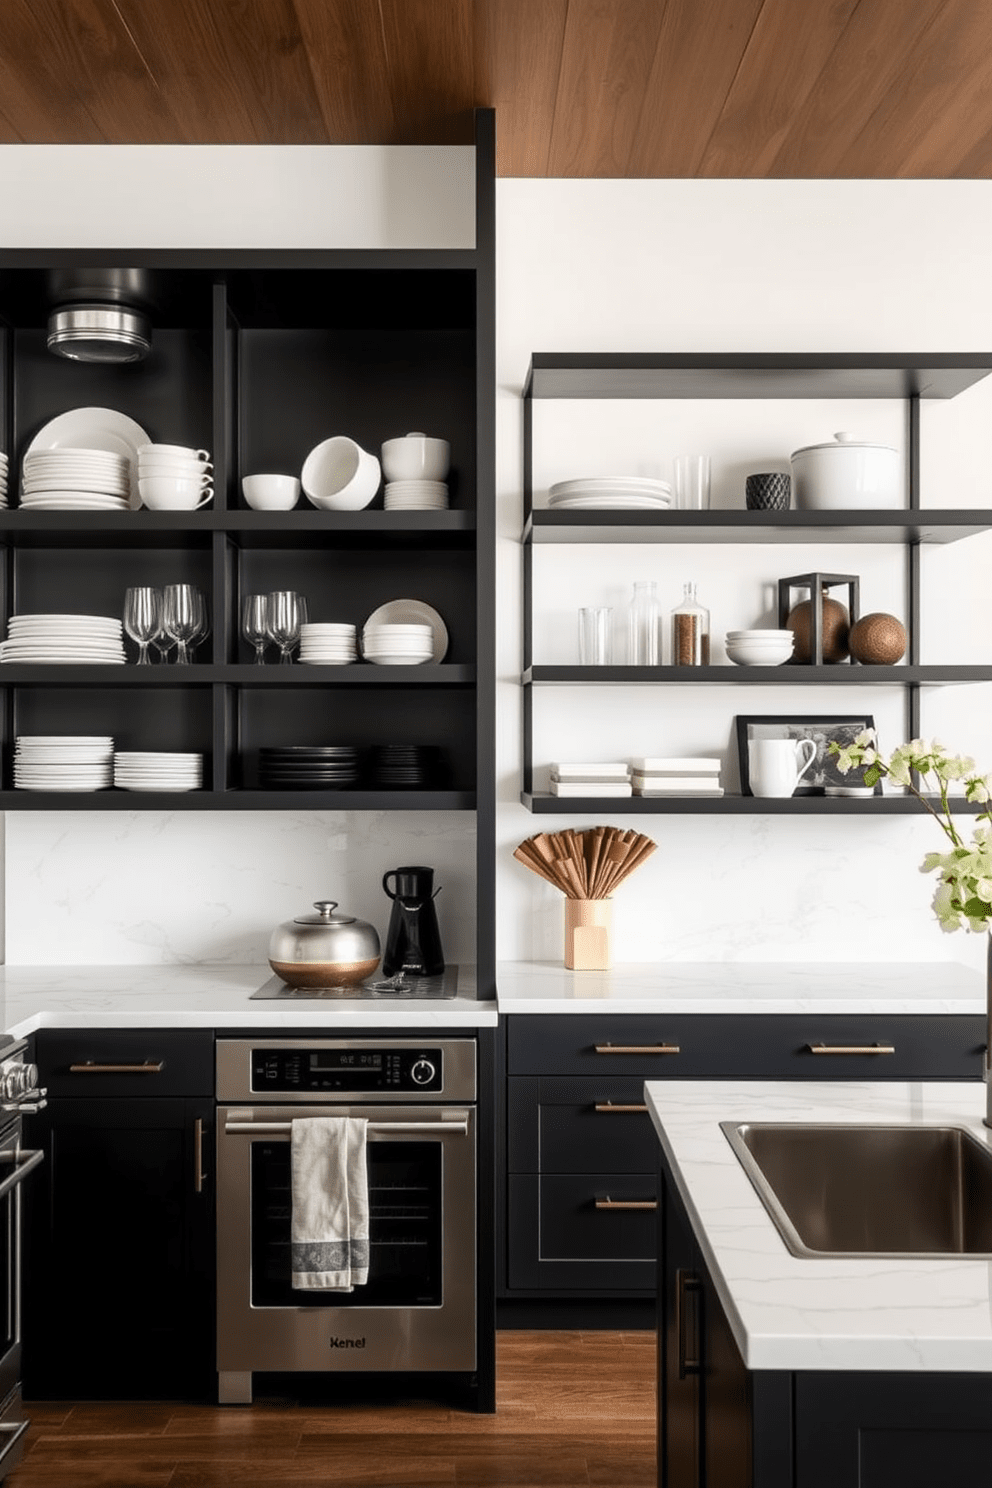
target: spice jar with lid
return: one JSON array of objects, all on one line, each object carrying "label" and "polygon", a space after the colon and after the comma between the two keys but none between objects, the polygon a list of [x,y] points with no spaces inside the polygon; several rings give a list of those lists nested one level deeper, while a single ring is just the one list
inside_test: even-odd
[{"label": "spice jar with lid", "polygon": [[708,665],[710,660],[710,618],[708,610],[697,601],[695,582],[686,582],[683,587],[683,601],[671,612],[672,653],[671,660],[673,666],[689,666]]}]

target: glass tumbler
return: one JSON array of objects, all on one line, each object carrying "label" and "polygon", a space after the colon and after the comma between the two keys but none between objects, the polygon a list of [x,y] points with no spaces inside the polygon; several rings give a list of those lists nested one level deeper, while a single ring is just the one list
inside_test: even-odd
[{"label": "glass tumbler", "polygon": [[595,607],[593,608],[580,608],[578,612],[579,628],[579,660],[581,665],[610,665],[612,658],[612,618],[613,612],[611,607]]},{"label": "glass tumbler", "polygon": [[655,581],[642,581],[634,583],[634,591],[628,614],[628,665],[659,665],[661,660],[660,637],[660,616]]},{"label": "glass tumbler", "polygon": [[676,507],[680,510],[708,510],[710,503],[711,462],[709,455],[691,454],[676,455],[674,466]]}]

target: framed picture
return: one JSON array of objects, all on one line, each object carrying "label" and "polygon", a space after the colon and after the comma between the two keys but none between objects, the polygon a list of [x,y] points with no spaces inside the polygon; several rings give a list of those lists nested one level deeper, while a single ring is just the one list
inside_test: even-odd
[{"label": "framed picture", "polygon": [[[830,743],[835,741],[842,747],[850,744],[862,730],[874,727],[873,715],[866,714],[856,717],[845,715],[737,715],[736,728],[742,794],[753,795],[749,781],[749,743],[758,738],[803,740],[812,739],[816,745],[816,752],[810,769],[796,788],[795,795],[824,795],[827,788],[864,788],[864,769],[852,769],[845,775],[838,770],[835,756],[827,753]],[[880,780],[874,787],[874,794],[883,794]]]}]

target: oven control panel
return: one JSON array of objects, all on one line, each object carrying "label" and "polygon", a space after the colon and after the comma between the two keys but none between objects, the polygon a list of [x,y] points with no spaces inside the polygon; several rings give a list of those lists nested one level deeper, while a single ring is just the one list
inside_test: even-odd
[{"label": "oven control panel", "polygon": [[251,1050],[251,1091],[261,1094],[292,1093],[322,1095],[380,1092],[441,1092],[443,1088],[443,1050],[437,1047],[377,1045],[366,1047],[258,1047]]}]

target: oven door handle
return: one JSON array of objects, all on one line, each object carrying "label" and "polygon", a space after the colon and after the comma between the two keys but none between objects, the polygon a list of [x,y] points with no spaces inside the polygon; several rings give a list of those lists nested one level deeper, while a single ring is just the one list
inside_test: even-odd
[{"label": "oven door handle", "polygon": [[[439,1122],[369,1121],[367,1131],[370,1136],[388,1136],[412,1133],[448,1134],[466,1136],[469,1130],[469,1117],[465,1114],[458,1119]],[[226,1121],[224,1128],[225,1134],[290,1135],[292,1122],[260,1122]]]},{"label": "oven door handle", "polygon": [[44,1150],[38,1150],[23,1150],[16,1153],[0,1153],[0,1162],[4,1163],[11,1162],[16,1164],[15,1170],[0,1182],[0,1200],[21,1182],[31,1170],[40,1164],[44,1158]]}]

